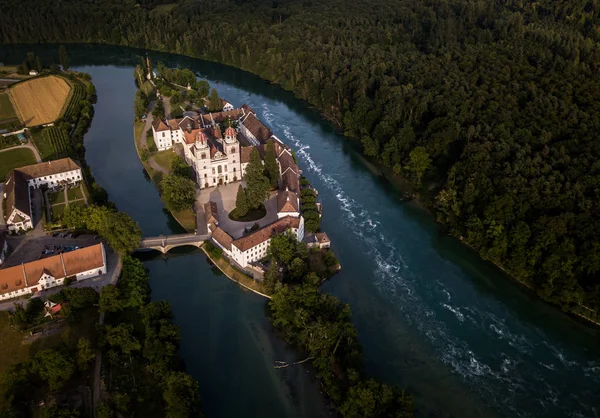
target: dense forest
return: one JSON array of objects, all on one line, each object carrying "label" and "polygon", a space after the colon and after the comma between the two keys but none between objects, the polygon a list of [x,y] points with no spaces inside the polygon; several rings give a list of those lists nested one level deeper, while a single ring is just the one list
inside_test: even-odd
[{"label": "dense forest", "polygon": [[221,2],[186,0],[176,3],[103,0],[22,1],[0,0],[4,24],[0,28],[0,42],[98,42],[155,49],[214,60],[239,67],[278,83],[316,106],[350,138],[361,143],[365,154],[413,182],[424,200],[429,201],[449,231],[535,289],[541,297],[568,310],[598,319],[596,312],[600,307],[600,218],[599,105],[600,81],[596,76],[600,61],[598,8],[595,0],[576,0],[569,2],[517,0],[376,0],[349,2],[338,0],[226,0]]}]

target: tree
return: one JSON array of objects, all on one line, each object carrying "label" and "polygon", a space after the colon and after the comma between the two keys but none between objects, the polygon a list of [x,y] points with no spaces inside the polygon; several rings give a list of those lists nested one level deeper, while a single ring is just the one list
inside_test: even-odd
[{"label": "tree", "polygon": [[63,69],[63,71],[67,71],[69,68],[70,64],[70,60],[66,49],[64,45],[59,46],[59,62]]},{"label": "tree", "polygon": [[132,257],[128,256],[123,258],[123,271],[118,284],[125,306],[133,308],[138,308],[146,304],[149,296],[150,290],[148,283],[148,274],[141,261]]},{"label": "tree", "polygon": [[77,348],[77,363],[80,370],[83,371],[87,370],[91,362],[96,356],[95,350],[93,348],[91,343],[88,339],[84,337],[80,337],[78,341]]},{"label": "tree", "polygon": [[424,147],[416,147],[410,153],[410,160],[409,165],[407,169],[414,173],[415,178],[417,186],[420,187],[421,181],[423,175],[430,166],[431,162],[429,155]]},{"label": "tree", "polygon": [[117,312],[122,310],[125,306],[124,302],[121,299],[121,295],[119,289],[114,285],[110,284],[103,287],[100,292],[100,297],[99,302],[100,310],[104,312]]},{"label": "tree", "polygon": [[134,101],[134,113],[136,117],[140,117],[146,114],[147,112],[148,103],[148,99],[141,89],[138,89],[135,96]]},{"label": "tree", "polygon": [[236,200],[235,212],[236,216],[241,217],[246,215],[249,209],[245,190],[240,183],[237,191]]},{"label": "tree", "polygon": [[208,110],[211,112],[217,112],[222,110],[223,106],[220,98],[215,88],[213,88],[210,95],[209,99]]},{"label": "tree", "polygon": [[296,251],[296,238],[290,233],[283,234],[274,235],[271,239],[269,247],[269,254],[284,265],[289,266],[293,258]]},{"label": "tree", "polygon": [[199,80],[196,84],[196,88],[200,97],[200,98],[204,98],[208,96],[210,88],[210,87],[209,83],[205,80]]},{"label": "tree", "polygon": [[113,418],[115,417],[115,413],[111,406],[105,401],[101,401],[95,411],[95,414],[96,418]]},{"label": "tree", "polygon": [[410,396],[399,390],[377,381],[370,379],[358,384],[350,388],[346,400],[341,407],[340,410],[344,418],[411,418],[413,415],[413,409],[412,400]]},{"label": "tree", "polygon": [[175,175],[166,175],[160,183],[162,192],[161,196],[168,209],[178,211],[186,209],[190,209],[193,205],[196,197],[196,186],[194,182],[188,178]]},{"label": "tree", "polygon": [[192,168],[188,165],[182,157],[177,155],[171,160],[170,167],[171,171],[173,175],[179,176],[187,178],[193,178],[194,173]]},{"label": "tree", "polygon": [[200,96],[197,91],[193,90],[190,90],[186,92],[186,99],[192,104],[197,104],[200,98]]},{"label": "tree", "polygon": [[255,147],[250,154],[250,160],[246,170],[244,178],[246,185],[246,191],[247,201],[249,209],[258,209],[264,201],[269,197],[270,184],[268,179],[264,174],[264,168],[258,152]]},{"label": "tree", "polygon": [[156,103],[152,111],[152,115],[156,118],[164,119],[165,117],[165,111],[164,104],[162,99],[157,99]]},{"label": "tree", "polygon": [[126,355],[130,355],[132,352],[141,350],[141,345],[138,340],[133,334],[134,327],[133,324],[125,323],[121,323],[115,326],[107,325],[105,328],[106,333],[105,340],[108,345],[119,350]]},{"label": "tree", "polygon": [[32,364],[32,370],[42,379],[47,382],[51,391],[55,391],[63,387],[65,383],[69,381],[75,370],[74,360],[64,348],[50,348],[39,351],[34,357]]},{"label": "tree", "polygon": [[271,188],[276,188],[279,182],[280,174],[279,166],[277,162],[275,153],[273,140],[269,140],[266,145],[265,162],[264,167],[268,178],[270,182]]},{"label": "tree", "polygon": [[277,286],[280,282],[279,272],[279,268],[277,262],[272,261],[265,273],[263,283],[269,294],[275,293]]},{"label": "tree", "polygon": [[171,107],[178,107],[182,102],[182,96],[180,92],[178,91],[177,90],[170,98],[170,103]]},{"label": "tree", "polygon": [[199,405],[198,384],[191,376],[183,372],[172,372],[167,378],[165,384],[165,389],[163,395],[166,405],[165,418],[186,418],[198,416],[200,415]]},{"label": "tree", "polygon": [[94,205],[83,208],[72,205],[66,207],[61,221],[69,228],[87,229],[96,232],[102,236],[113,250],[122,254],[128,254],[138,248],[141,237],[141,231],[138,224],[129,215],[104,206],[98,206]]},{"label": "tree", "polygon": [[305,275],[307,271],[307,267],[305,262],[300,258],[294,258],[291,263],[289,268],[289,272],[292,278],[296,280],[300,279]]}]

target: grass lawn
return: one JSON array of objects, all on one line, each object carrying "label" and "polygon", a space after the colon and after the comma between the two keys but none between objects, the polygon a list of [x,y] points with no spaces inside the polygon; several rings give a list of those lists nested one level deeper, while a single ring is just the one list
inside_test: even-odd
[{"label": "grass lawn", "polygon": [[52,206],[51,211],[52,221],[55,222],[60,220],[61,219],[65,209],[66,205],[65,204],[62,204],[58,205]]},{"label": "grass lawn", "polygon": [[187,210],[177,211],[178,212],[173,211],[171,212],[176,219],[179,223],[184,228],[189,232],[194,232],[197,226],[196,220],[196,216],[192,209],[185,209]]},{"label": "grass lawn", "polygon": [[134,122],[134,137],[137,142],[141,136],[145,126],[145,122],[141,121],[136,119]]},{"label": "grass lawn", "polygon": [[248,222],[258,220],[263,218],[266,214],[266,209],[263,204],[257,209],[252,209],[247,212],[244,216],[237,216],[235,209],[229,213],[229,218],[235,221],[244,222]]},{"label": "grass lawn", "polygon": [[12,328],[9,321],[9,312],[0,312],[0,349],[2,353],[0,357],[0,374],[7,370],[10,365],[26,360],[29,356],[28,350],[23,348],[21,342],[23,338],[24,332]]},{"label": "grass lawn", "polygon": [[75,187],[77,188],[68,189],[67,193],[68,199],[69,201],[74,200],[82,199],[83,198],[83,194],[80,187]]},{"label": "grass lawn", "polygon": [[8,93],[0,93],[0,120],[18,118],[16,111],[13,106],[10,100]]},{"label": "grass lawn", "polygon": [[154,153],[158,151],[157,147],[153,139],[152,130],[148,130],[146,138],[146,142],[148,150],[152,153]]},{"label": "grass lawn", "polygon": [[32,140],[37,148],[43,161],[47,161],[52,160],[57,158],[55,150],[48,138],[41,133],[44,131],[40,131],[32,135]]},{"label": "grass lawn", "polygon": [[210,260],[224,272],[227,277],[236,282],[246,287],[257,291],[264,294],[268,294],[263,284],[258,282],[242,273],[229,264],[227,260],[222,257],[217,259],[214,259],[211,257],[203,246],[202,249]]},{"label": "grass lawn", "polygon": [[152,159],[159,165],[165,169],[169,171],[171,170],[171,162],[176,156],[176,154],[171,150],[164,150],[166,151],[161,151],[154,154],[153,153]]},{"label": "grass lawn", "polygon": [[24,166],[29,165],[37,163],[35,157],[31,150],[26,148],[20,148],[18,149],[11,149],[1,152],[0,153],[0,181],[4,181],[8,173],[10,173],[13,169]]},{"label": "grass lawn", "polygon": [[61,190],[57,192],[49,192],[47,193],[48,199],[51,205],[59,204],[65,202],[64,192],[65,191]]}]

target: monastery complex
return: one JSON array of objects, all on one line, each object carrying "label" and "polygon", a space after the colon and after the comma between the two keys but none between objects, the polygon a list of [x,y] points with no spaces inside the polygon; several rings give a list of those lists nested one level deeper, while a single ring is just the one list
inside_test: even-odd
[{"label": "monastery complex", "polygon": [[[186,162],[194,169],[198,186],[203,189],[223,185],[242,180],[253,149],[257,149],[263,161],[267,142],[272,140],[280,172],[280,179],[276,197],[277,209],[277,220],[236,240],[219,226],[218,212],[215,202],[207,202],[204,209],[208,231],[212,234],[212,241],[221,248],[231,261],[244,268],[266,256],[271,236],[289,231],[301,242],[305,237],[304,224],[300,204],[300,171],[289,148],[260,121],[251,107],[244,105],[236,110],[227,102],[228,110],[168,120],[155,119],[152,128],[154,141],[159,150],[166,150],[177,144],[182,144]],[[329,246],[329,240],[325,234],[321,234],[321,242],[314,245]]]}]

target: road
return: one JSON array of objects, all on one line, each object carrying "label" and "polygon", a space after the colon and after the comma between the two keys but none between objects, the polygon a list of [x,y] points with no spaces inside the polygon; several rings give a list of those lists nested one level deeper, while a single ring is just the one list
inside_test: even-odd
[{"label": "road", "polygon": [[157,246],[178,245],[190,243],[196,243],[199,241],[205,241],[209,239],[210,235],[183,234],[179,235],[165,236],[154,237],[150,237],[142,239],[140,243],[140,248],[148,248]]},{"label": "road", "polygon": [[42,160],[39,153],[37,149],[32,143],[27,143],[29,144],[20,145],[11,147],[1,150],[0,151],[1,152],[3,152],[15,149],[23,148],[27,148],[31,150],[34,154],[37,163],[43,162],[42,161]]}]

